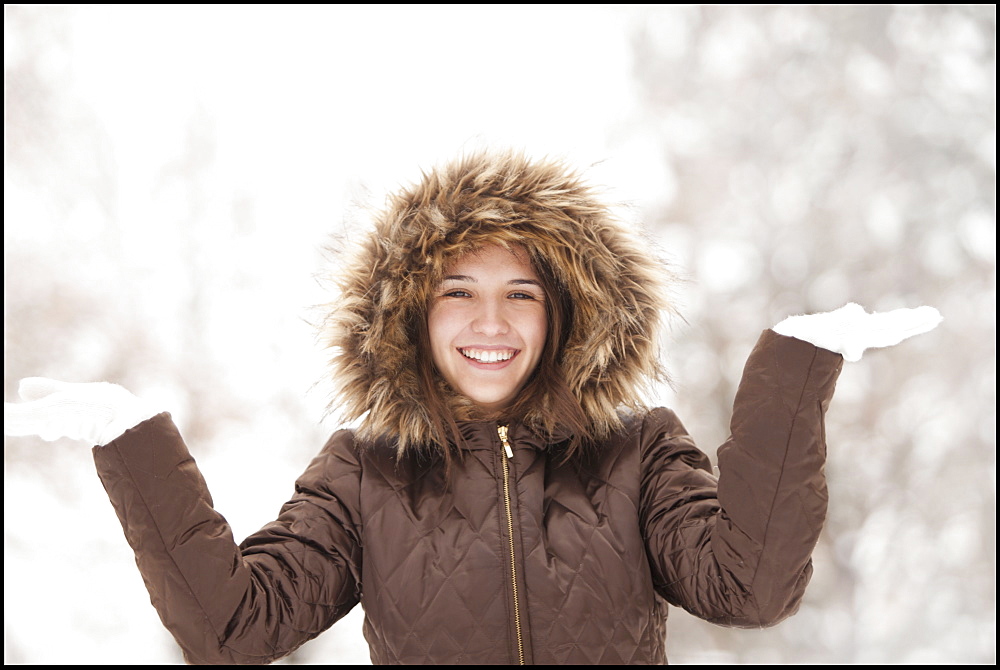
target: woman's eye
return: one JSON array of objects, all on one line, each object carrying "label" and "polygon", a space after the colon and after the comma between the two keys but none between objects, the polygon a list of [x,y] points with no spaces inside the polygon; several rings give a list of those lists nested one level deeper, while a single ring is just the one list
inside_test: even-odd
[{"label": "woman's eye", "polygon": [[522,300],[535,300],[538,298],[534,294],[523,292],[516,292],[511,294],[510,293],[510,297],[515,299]]},{"label": "woman's eye", "polygon": [[448,291],[443,294],[444,297],[471,297],[470,293],[464,290],[456,289]]}]

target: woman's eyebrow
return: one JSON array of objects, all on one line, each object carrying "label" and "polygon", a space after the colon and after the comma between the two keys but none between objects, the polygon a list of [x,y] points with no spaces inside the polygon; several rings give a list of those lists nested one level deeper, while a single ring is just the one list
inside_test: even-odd
[{"label": "woman's eyebrow", "polygon": [[[448,275],[443,278],[442,281],[448,281],[450,280],[477,283],[479,282],[475,277],[466,275]],[[527,278],[519,278],[509,280],[505,283],[519,285],[541,285],[538,280]]]}]

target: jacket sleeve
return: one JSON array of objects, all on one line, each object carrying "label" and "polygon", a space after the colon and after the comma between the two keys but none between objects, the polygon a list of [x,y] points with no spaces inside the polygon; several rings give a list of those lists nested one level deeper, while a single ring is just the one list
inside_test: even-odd
[{"label": "jacket sleeve", "polygon": [[718,450],[719,480],[707,473],[708,462],[670,410],[656,410],[646,418],[641,438],[643,446],[641,517],[656,589],[664,598],[700,617],[725,626],[756,627],[775,624],[796,611],[812,572],[811,555],[825,521],[827,494],[824,472],[825,452],[824,419],[843,361],[841,356],[796,339],[765,331],[748,359],[736,396],[729,440]]},{"label": "jacket sleeve", "polygon": [[180,645],[188,663],[266,663],[282,657],[332,625],[359,601],[361,548],[357,514],[360,477],[360,468],[350,431],[338,431],[297,482],[294,497],[282,507],[279,517],[237,546],[227,521],[215,509],[203,478],[169,415],[160,413],[105,446],[93,449],[98,472],[121,522],[148,591],[161,620]]}]

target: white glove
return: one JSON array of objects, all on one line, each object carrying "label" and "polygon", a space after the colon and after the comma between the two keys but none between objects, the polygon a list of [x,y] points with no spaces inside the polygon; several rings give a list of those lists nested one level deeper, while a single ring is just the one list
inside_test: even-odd
[{"label": "white glove", "polygon": [[52,441],[63,437],[103,446],[138,424],[160,412],[119,385],[105,382],[85,383],[72,383],[37,377],[22,379],[19,385],[19,395],[26,403],[4,403],[4,434],[11,436],[39,435],[44,440]]},{"label": "white glove", "polygon": [[787,317],[773,328],[774,332],[809,342],[818,347],[842,354],[846,361],[860,361],[865,349],[893,346],[910,337],[930,331],[944,319],[936,308],[925,306],[912,309],[903,308],[884,313],[868,313],[859,304],[849,303],[839,309],[825,313]]}]

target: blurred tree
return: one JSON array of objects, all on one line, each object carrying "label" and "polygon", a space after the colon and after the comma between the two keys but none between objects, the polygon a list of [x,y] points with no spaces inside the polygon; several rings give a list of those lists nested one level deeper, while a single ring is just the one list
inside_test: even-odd
[{"label": "blurred tree", "polygon": [[653,144],[667,166],[662,200],[646,213],[692,278],[683,310],[692,327],[669,350],[681,413],[707,448],[724,440],[736,380],[755,333],[789,314],[831,310],[850,300],[880,311],[903,306],[936,305],[947,319],[937,333],[882,355],[876,350],[845,370],[828,422],[831,505],[828,526],[816,556],[817,572],[800,615],[765,634],[725,631],[676,617],[668,647],[677,662],[718,658],[738,662],[995,662],[995,494],[995,366],[995,6],[778,6],[655,7],[639,9],[634,36],[635,71],[644,105],[623,133]]},{"label": "blurred tree", "polygon": [[[230,464],[214,477],[214,490],[240,538],[274,515],[326,432],[301,402],[306,389],[284,353],[243,347],[244,334],[253,327],[262,340],[291,321],[298,325],[302,307],[288,291],[267,291],[255,270],[277,246],[255,237],[247,207],[226,206],[237,199],[219,183],[215,161],[215,131],[211,114],[195,105],[176,125],[187,130],[164,156],[152,154],[149,147],[166,129],[151,127],[143,118],[112,124],[81,97],[72,26],[80,17],[77,8],[5,7],[6,96],[5,213],[18,219],[5,227],[4,263],[5,399],[14,400],[19,379],[36,374],[74,381],[112,380],[171,409],[207,471],[214,451],[229,450]],[[120,603],[134,603],[144,618],[130,624],[164,646],[147,644],[142,653],[179,662],[181,654],[149,606],[129,549],[113,525],[102,534],[94,529],[114,515],[104,501],[98,519],[86,518],[89,503],[104,497],[84,446],[72,443],[40,446],[37,440],[5,440],[5,474],[16,490],[47,491],[66,506],[48,520],[46,542],[37,540],[39,518],[12,512],[5,525],[5,561],[8,566],[40,565],[57,554],[41,555],[47,541],[73,547],[81,565],[61,573],[51,586],[70,594],[58,618],[45,624],[18,583],[7,591],[21,615],[6,622],[12,662],[35,661],[40,648],[29,641],[51,624],[64,629],[68,640],[81,633],[94,646],[124,633],[113,624],[128,617]],[[122,576],[139,591],[132,600],[114,599],[120,585],[105,584],[100,595],[116,605],[83,596],[91,586],[75,573],[92,564],[123,565]],[[234,489],[253,499],[226,504]],[[95,619],[82,614],[91,605],[103,613]],[[276,455],[272,445],[279,440],[291,446]],[[277,298],[282,306],[249,310]],[[322,370],[312,369],[309,383],[320,376]]]}]

